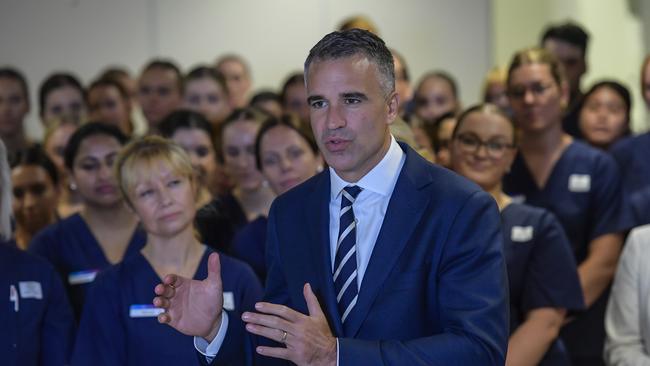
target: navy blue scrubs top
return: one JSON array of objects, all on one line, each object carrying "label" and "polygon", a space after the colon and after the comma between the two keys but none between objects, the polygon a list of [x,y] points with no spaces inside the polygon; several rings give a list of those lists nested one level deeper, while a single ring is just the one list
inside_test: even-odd
[{"label": "navy blue scrubs top", "polygon": [[232,246],[232,255],[237,258],[242,260],[250,265],[255,272],[262,283],[265,283],[266,277],[265,247],[268,218],[261,216],[242,227],[233,239]]},{"label": "navy blue scrubs top", "polygon": [[623,179],[623,190],[625,197],[633,208],[632,213],[635,227],[650,223],[650,216],[645,214],[650,211],[650,196],[647,192],[650,188],[650,132],[633,137],[624,139],[613,146],[610,151],[619,164]]},{"label": "navy blue scrubs top", "polygon": [[[169,326],[158,323],[157,316],[161,311],[151,305],[155,296],[154,289],[161,280],[144,256],[138,254],[101,273],[89,291],[81,320],[72,360],[72,365],[191,365],[199,363],[193,343],[193,337],[184,335]],[[224,308],[240,314],[244,311],[253,310],[254,304],[262,298],[262,288],[252,270],[245,263],[221,254],[220,258],[224,297]],[[193,278],[202,280],[207,277],[207,263],[211,249],[206,249]]]},{"label": "navy blue scrubs top", "polygon": [[41,258],[33,256],[18,249],[10,243],[0,242],[0,286],[4,304],[0,309],[0,364],[9,366],[54,365],[58,366],[67,365],[74,340],[74,317],[62,283],[51,265]]},{"label": "navy blue scrubs top", "polygon": [[[28,250],[47,259],[53,265],[64,281],[77,320],[79,320],[88,286],[94,279],[98,272],[111,266],[100,245],[81,215],[76,214],[45,228],[34,237],[30,243]],[[146,242],[146,234],[141,228],[137,228],[133,234],[124,255],[127,258],[139,252]]]},{"label": "navy blue scrubs top", "polygon": [[[584,310],[584,303],[576,266],[568,239],[560,225],[552,214],[546,210],[522,204],[512,203],[504,208],[501,214],[504,237],[504,254],[506,259],[510,293],[510,328],[511,334],[525,321],[528,313],[532,310],[545,307],[562,308],[571,311]],[[569,358],[560,339],[556,339],[550,347],[540,365],[570,365]]]},{"label": "navy blue scrubs top", "polygon": [[[503,190],[516,200],[547,209],[555,215],[562,226],[571,244],[576,261],[579,265],[587,256],[591,240],[606,234],[623,232],[631,227],[630,216],[625,213],[621,189],[621,179],[618,165],[610,155],[575,140],[565,150],[556,163],[544,187],[538,188],[521,154],[516,157],[509,174],[504,177]],[[572,359],[584,358],[601,359],[605,336],[604,325],[604,317],[609,291],[607,289],[590,308],[564,327],[561,334]]]}]

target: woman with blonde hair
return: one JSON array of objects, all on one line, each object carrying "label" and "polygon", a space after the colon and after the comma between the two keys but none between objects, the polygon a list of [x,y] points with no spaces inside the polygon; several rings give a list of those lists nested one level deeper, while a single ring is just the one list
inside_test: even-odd
[{"label": "woman with blonde hair", "polygon": [[[177,273],[189,278],[202,279],[207,276],[208,258],[212,252],[197,237],[193,224],[195,213],[195,175],[189,158],[183,148],[168,140],[155,136],[149,136],[125,146],[116,160],[115,167],[119,186],[129,205],[138,217],[147,234],[147,243],[139,253],[100,274],[89,292],[81,321],[72,361],[73,365],[95,364],[99,359],[103,365],[191,364],[197,361],[192,339],[157,321],[157,316],[163,311],[152,306],[152,290],[168,273]],[[255,302],[261,298],[262,289],[253,272],[246,264],[220,254],[223,292],[223,308],[239,314],[253,308]]]}]

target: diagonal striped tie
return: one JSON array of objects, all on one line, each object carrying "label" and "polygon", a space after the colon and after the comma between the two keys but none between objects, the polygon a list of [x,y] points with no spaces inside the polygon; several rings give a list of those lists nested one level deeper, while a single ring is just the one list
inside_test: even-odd
[{"label": "diagonal striped tie", "polygon": [[344,324],[348,316],[356,304],[358,291],[357,284],[356,236],[356,223],[352,206],[361,189],[357,186],[349,186],[344,188],[342,194],[340,216],[340,224],[334,265],[333,280],[336,293],[339,313]]}]

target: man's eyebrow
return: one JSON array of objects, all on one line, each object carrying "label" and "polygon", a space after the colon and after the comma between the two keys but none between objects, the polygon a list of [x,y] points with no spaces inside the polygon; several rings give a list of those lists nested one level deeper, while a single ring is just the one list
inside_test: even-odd
[{"label": "man's eyebrow", "polygon": [[360,99],[365,101],[369,99],[368,98],[366,94],[359,92],[352,92],[348,93],[343,93],[339,95],[343,98],[353,98]]},{"label": "man's eyebrow", "polygon": [[319,100],[323,100],[324,98],[323,96],[317,95],[313,95],[315,96],[310,96],[307,98],[307,102],[310,104],[314,102]]}]

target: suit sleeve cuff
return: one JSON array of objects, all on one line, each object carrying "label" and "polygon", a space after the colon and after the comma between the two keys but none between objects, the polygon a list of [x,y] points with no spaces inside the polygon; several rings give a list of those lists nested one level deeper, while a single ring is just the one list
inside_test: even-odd
[{"label": "suit sleeve cuff", "polygon": [[194,337],[194,345],[196,350],[204,356],[205,356],[208,363],[212,361],[219,351],[224,341],[229,322],[228,315],[226,311],[222,311],[222,318],[221,322],[220,327],[214,339],[209,344],[203,337]]}]

